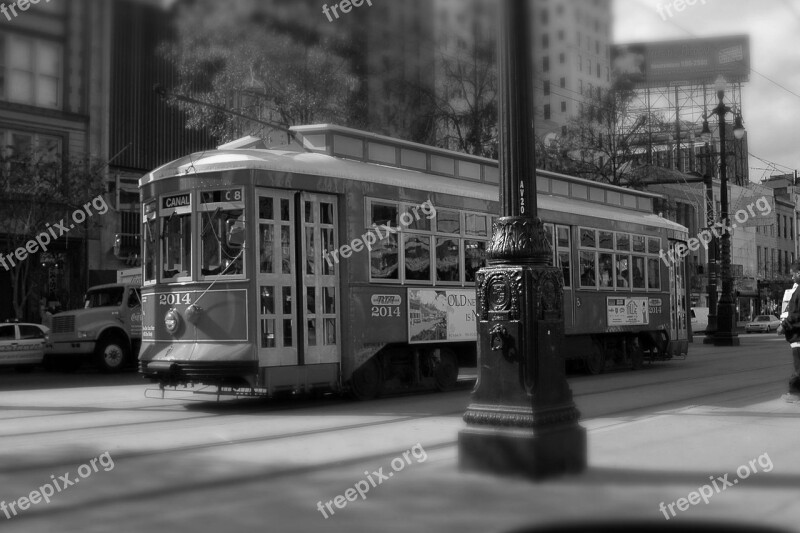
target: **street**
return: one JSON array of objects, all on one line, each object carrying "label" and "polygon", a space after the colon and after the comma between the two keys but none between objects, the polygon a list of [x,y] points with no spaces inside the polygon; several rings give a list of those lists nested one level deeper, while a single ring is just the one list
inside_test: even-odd
[{"label": "street", "polygon": [[[146,384],[135,374],[0,374],[0,502],[17,502],[34,491],[55,493],[45,500],[0,517],[4,531],[62,531],[312,531],[508,531],[515,527],[554,521],[616,519],[664,520],[657,505],[672,501],[716,476],[767,453],[775,469],[769,472],[764,468],[745,483],[671,520],[756,518],[767,513],[772,524],[794,525],[799,513],[775,496],[791,490],[799,496],[796,443],[780,437],[777,421],[800,418],[800,407],[777,402],[790,372],[789,349],[781,336],[743,334],[741,348],[714,348],[694,342],[688,358],[597,376],[572,375],[569,381],[588,432],[590,468],[586,473],[538,484],[458,472],[456,440],[469,395],[468,386],[454,392],[393,397],[359,403],[340,398],[281,400],[222,400],[181,391],[145,398]],[[714,427],[738,435],[735,441],[715,439]],[[55,482],[59,491],[39,488]],[[755,505],[769,495],[770,506]]]}]

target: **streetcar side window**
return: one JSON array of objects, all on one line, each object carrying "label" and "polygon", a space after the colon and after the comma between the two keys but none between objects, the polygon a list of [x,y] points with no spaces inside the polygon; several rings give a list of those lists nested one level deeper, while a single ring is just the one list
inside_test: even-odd
[{"label": "streetcar side window", "polygon": [[596,261],[595,252],[591,251],[580,251],[580,286],[594,288],[596,287]]},{"label": "streetcar side window", "polygon": [[399,280],[399,270],[398,266],[399,258],[398,253],[397,234],[390,234],[373,245],[370,255],[370,277],[374,280]]},{"label": "streetcar side window", "polygon": [[384,225],[392,227],[396,227],[398,224],[398,206],[395,204],[391,204],[372,201],[371,204],[370,225],[374,224],[379,226]]},{"label": "streetcar side window", "polygon": [[460,220],[460,214],[458,211],[454,211],[442,209],[437,209],[436,216],[436,233],[455,234],[459,235],[461,231]]},{"label": "streetcar side window", "polygon": [[613,232],[582,227],[579,228],[581,241],[580,248],[580,287],[610,290],[627,290],[631,289],[652,290],[661,290],[659,259],[657,255],[660,250],[661,238],[618,232]]},{"label": "streetcar side window", "polygon": [[563,275],[565,288],[571,288],[570,235],[570,230],[569,226],[555,225],[556,233],[556,242],[555,251],[558,262],[553,264],[561,267]]},{"label": "streetcar side window", "polygon": [[629,268],[630,262],[630,256],[626,254],[615,254],[616,264],[615,262],[616,272],[616,286],[619,288],[628,288],[630,285],[630,272]]},{"label": "streetcar side window", "polygon": [[647,269],[648,289],[660,289],[660,259],[651,257],[647,259],[648,268]]},{"label": "streetcar side window", "polygon": [[412,281],[424,281],[429,282],[431,279],[430,236],[417,235],[413,234],[404,234],[404,241],[405,273],[405,279]]},{"label": "streetcar side window", "polygon": [[443,237],[437,237],[435,253],[436,261],[436,280],[439,282],[460,282],[461,278],[461,263],[459,249],[459,240],[455,238]]},{"label": "streetcar side window", "polygon": [[465,224],[466,234],[472,236],[487,237],[488,235],[487,217],[485,215],[481,215],[470,213],[465,213]]},{"label": "streetcar side window", "polygon": [[640,256],[632,256],[633,266],[633,271],[632,284],[633,288],[644,289],[645,287],[645,274],[644,257]]},{"label": "streetcar side window", "polygon": [[435,208],[430,199],[417,206],[407,202],[397,202],[366,198],[366,231],[374,234],[375,241],[370,250],[370,281],[377,281],[416,284],[459,285],[474,284],[477,270],[484,266],[489,234],[490,216],[483,213],[467,212],[452,208]]},{"label": "streetcar side window", "polygon": [[476,279],[476,273],[485,264],[486,245],[486,241],[468,240],[464,240],[465,256],[465,281],[471,283],[475,283]]}]

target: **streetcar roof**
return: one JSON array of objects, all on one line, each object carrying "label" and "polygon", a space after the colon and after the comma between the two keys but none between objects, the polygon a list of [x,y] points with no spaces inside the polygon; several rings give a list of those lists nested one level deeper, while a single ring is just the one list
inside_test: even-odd
[{"label": "streetcar roof", "polygon": [[[310,153],[279,150],[247,149],[210,150],[186,156],[166,164],[140,178],[140,187],[159,180],[196,174],[237,170],[259,170],[303,174],[380,184],[402,188],[408,188],[434,193],[447,194],[489,201],[499,201],[499,185],[430,174],[419,171],[340,158],[320,153]],[[654,214],[591,201],[540,193],[537,194],[538,207],[542,209],[604,219],[611,219],[669,229],[684,233],[689,232],[686,227]],[[661,195],[625,189],[626,191],[648,197],[659,197]],[[536,170],[539,175],[558,178],[558,174]],[[567,176],[570,180],[596,184],[588,180]]]}]

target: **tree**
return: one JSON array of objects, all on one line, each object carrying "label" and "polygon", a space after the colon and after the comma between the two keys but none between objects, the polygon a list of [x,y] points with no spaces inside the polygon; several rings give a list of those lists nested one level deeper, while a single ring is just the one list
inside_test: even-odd
[{"label": "tree", "polygon": [[648,146],[643,140],[654,134],[669,131],[669,127],[655,116],[634,108],[635,93],[632,85],[623,77],[616,80],[608,90],[590,90],[577,117],[572,118],[566,129],[566,134],[559,139],[550,141],[543,152],[545,163],[562,171],[593,180],[624,186],[640,186],[644,176],[635,170]]},{"label": "tree", "polygon": [[0,267],[8,271],[10,276],[12,303],[16,319],[24,318],[26,303],[32,292],[41,286],[39,263],[36,259],[51,246],[52,242],[68,231],[71,238],[77,228],[79,237],[87,237],[90,225],[97,219],[87,216],[83,222],[75,224],[71,215],[104,191],[102,171],[106,165],[86,159],[76,159],[69,161],[55,160],[42,152],[6,150],[0,157],[0,190],[5,191],[0,216],[0,237],[2,260]]},{"label": "tree", "polygon": [[479,25],[481,21],[476,18],[472,38],[462,45],[448,49],[444,44],[440,50],[439,71],[442,76],[435,89],[425,90],[436,132],[435,142],[438,146],[470,154],[497,159],[498,138],[497,125],[497,97],[498,87],[495,40],[482,33]]},{"label": "tree", "polygon": [[351,74],[347,59],[335,52],[343,49],[333,28],[317,24],[320,15],[318,5],[308,0],[238,0],[234,3],[211,0],[198,0],[179,4],[175,40],[160,46],[160,53],[176,67],[179,81],[172,91],[211,104],[214,108],[173,99],[173,103],[185,110],[189,116],[188,127],[205,127],[224,142],[248,134],[267,136],[269,128],[220,110],[227,109],[255,119],[279,123],[283,126],[323,122],[350,123],[352,95],[358,88],[358,80]]}]

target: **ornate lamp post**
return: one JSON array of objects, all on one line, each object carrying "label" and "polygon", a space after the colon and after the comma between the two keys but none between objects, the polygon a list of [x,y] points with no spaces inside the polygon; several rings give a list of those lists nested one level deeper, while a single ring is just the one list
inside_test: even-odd
[{"label": "ornate lamp post", "polygon": [[[735,304],[732,293],[733,289],[731,274],[731,227],[729,219],[727,171],[726,129],[725,114],[734,112],[724,104],[724,96],[727,85],[723,77],[719,76],[714,84],[717,92],[718,104],[710,113],[719,116],[720,153],[721,209],[720,218],[724,230],[721,237],[721,252],[720,256],[721,266],[722,292],[717,311],[717,327],[714,337],[714,346],[738,346],[740,342],[736,329],[735,310]],[[735,113],[734,135],[737,140],[742,139],[745,132],[740,114]],[[710,135],[707,119],[704,120],[702,134]]]},{"label": "ornate lamp post", "polygon": [[501,0],[500,5],[499,70],[500,197],[502,213],[495,227],[487,253],[488,265],[477,274],[478,360],[479,377],[464,418],[468,427],[459,434],[459,457],[462,468],[538,478],[582,470],[586,465],[586,433],[578,423],[579,416],[566,381],[561,344],[564,328],[562,270],[552,265],[552,251],[537,211],[532,102],[531,20],[528,0]]}]

